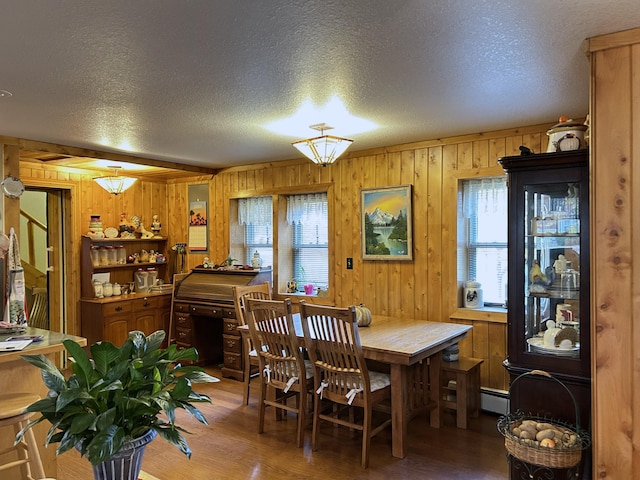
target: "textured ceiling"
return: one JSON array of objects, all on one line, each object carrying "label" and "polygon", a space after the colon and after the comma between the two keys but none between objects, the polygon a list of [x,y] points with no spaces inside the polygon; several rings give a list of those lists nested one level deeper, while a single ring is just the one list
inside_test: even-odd
[{"label": "textured ceiling", "polygon": [[347,128],[330,132],[354,138],[353,150],[554,121],[561,115],[584,117],[588,110],[589,64],[582,45],[585,38],[640,26],[639,0],[285,0],[56,0],[3,0],[0,9],[0,89],[13,93],[0,99],[0,135],[11,136],[212,168],[300,157],[289,142],[317,133],[307,128],[311,123],[331,122],[331,118],[311,118],[288,137],[265,130],[266,123],[293,114],[305,100],[321,106],[337,95],[353,115],[376,122],[377,130],[352,135]]}]

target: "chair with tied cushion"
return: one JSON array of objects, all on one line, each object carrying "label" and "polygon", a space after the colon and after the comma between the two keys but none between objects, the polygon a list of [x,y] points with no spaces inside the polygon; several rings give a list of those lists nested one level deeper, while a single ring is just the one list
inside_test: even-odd
[{"label": "chair with tied cushion", "polygon": [[[385,418],[378,426],[372,427],[373,408],[382,402],[390,399],[390,378],[388,374],[368,370],[362,350],[358,330],[355,307],[340,308],[308,304],[301,300],[300,305],[301,321],[309,357],[313,366],[315,395],[314,404],[312,440],[312,450],[317,450],[320,419],[361,431],[363,435],[361,464],[364,469],[369,466],[370,439],[391,424],[391,418]],[[351,407],[362,407],[364,415],[361,422],[355,420]],[[324,411],[321,403],[332,402],[340,408]],[[344,411],[348,410],[349,415],[345,418]]]},{"label": "chair with tied cushion", "polygon": [[[245,316],[244,300],[247,298],[272,300],[272,292],[270,283],[266,281],[264,283],[256,285],[238,286],[232,286],[236,313],[236,317],[240,325],[246,325]],[[257,375],[259,365],[258,356],[250,337],[247,335],[245,344],[243,346],[243,367],[244,371],[243,378],[243,404],[248,405],[249,401],[250,385],[251,377]]]},{"label": "chair with tied cushion", "polygon": [[[305,423],[305,413],[307,406],[307,391],[313,388],[313,373],[310,365],[305,361],[300,339],[296,335],[293,323],[291,302],[288,298],[282,301],[246,298],[244,302],[246,320],[249,327],[251,337],[257,352],[261,371],[259,414],[259,433],[263,433],[266,406],[272,406],[281,412],[286,411],[296,413],[298,418],[297,429],[297,447],[303,447],[303,430]],[[297,397],[295,406],[288,405],[287,400],[292,396]],[[271,390],[267,397],[267,389]]]}]

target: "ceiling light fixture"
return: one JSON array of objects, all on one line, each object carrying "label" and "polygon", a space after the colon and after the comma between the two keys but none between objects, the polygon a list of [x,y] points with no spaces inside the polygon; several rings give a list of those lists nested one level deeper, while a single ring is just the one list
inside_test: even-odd
[{"label": "ceiling light fixture", "polygon": [[111,168],[115,171],[113,176],[95,177],[92,179],[108,192],[112,194],[117,195],[125,191],[135,183],[137,179],[130,177],[118,176],[118,170],[122,167],[118,166],[112,166]]},{"label": "ceiling light fixture", "polygon": [[353,140],[330,135],[324,135],[324,131],[334,128],[323,123],[319,124],[311,125],[310,128],[317,130],[321,132],[321,136],[292,142],[292,145],[315,163],[324,167],[334,162],[353,142]]}]

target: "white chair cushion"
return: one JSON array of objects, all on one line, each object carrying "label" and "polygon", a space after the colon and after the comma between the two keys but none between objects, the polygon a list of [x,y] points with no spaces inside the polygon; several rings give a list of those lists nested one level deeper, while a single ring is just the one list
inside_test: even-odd
[{"label": "white chair cushion", "polygon": [[385,388],[390,385],[390,376],[384,373],[373,371],[369,371],[370,382],[371,392],[376,391]]},{"label": "white chair cushion", "polygon": [[313,378],[313,366],[310,360],[305,359],[304,362],[305,363],[306,377],[307,379],[312,378]]}]

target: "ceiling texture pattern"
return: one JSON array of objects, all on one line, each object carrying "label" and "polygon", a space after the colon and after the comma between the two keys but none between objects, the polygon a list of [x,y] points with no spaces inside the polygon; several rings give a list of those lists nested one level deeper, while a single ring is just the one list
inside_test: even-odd
[{"label": "ceiling texture pattern", "polygon": [[635,0],[138,0],[3,0],[0,11],[0,87],[13,95],[0,97],[0,134],[22,138],[211,168],[300,158],[290,142],[318,133],[307,127],[318,122],[332,123],[330,118],[311,118],[287,136],[267,131],[265,124],[293,114],[305,101],[320,106],[337,96],[352,115],[374,121],[378,129],[353,135],[347,128],[327,132],[355,139],[350,151],[553,121],[561,115],[584,117],[588,111],[589,61],[582,48],[585,38],[640,26],[640,8]]}]

